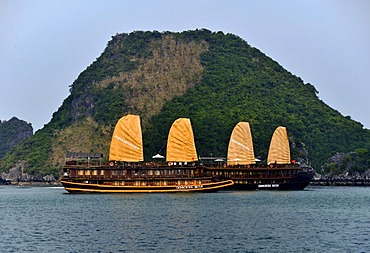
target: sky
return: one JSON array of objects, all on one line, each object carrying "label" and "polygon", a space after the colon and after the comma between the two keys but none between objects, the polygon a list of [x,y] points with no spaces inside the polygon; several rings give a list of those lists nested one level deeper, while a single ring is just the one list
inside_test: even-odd
[{"label": "sky", "polygon": [[319,98],[344,116],[349,116],[370,130],[370,1],[364,0],[220,0],[100,0],[0,0],[0,120],[8,120],[14,116],[31,123],[35,131],[47,124],[69,94],[69,87],[86,68],[101,55],[111,37],[119,33],[129,33],[133,31],[171,31],[178,32],[204,28],[209,30],[235,34],[276,61],[293,74],[302,78],[304,82],[312,84],[319,92]]}]

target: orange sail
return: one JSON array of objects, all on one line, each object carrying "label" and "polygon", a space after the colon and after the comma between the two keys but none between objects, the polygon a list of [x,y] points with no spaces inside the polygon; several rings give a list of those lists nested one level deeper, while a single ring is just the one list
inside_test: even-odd
[{"label": "orange sail", "polygon": [[267,163],[270,164],[289,164],[290,162],[290,149],[287,131],[286,127],[279,126],[274,132],[271,141],[268,156]]},{"label": "orange sail", "polygon": [[140,117],[136,115],[132,115],[128,114],[130,115],[123,116],[117,123],[114,130],[111,142],[109,160],[113,161],[136,162],[143,161],[143,151],[142,134],[140,122]]},{"label": "orange sail", "polygon": [[166,162],[189,162],[198,161],[193,132],[191,124],[190,119],[186,118],[179,118],[173,123],[169,132],[167,143],[167,147]]},{"label": "orange sail", "polygon": [[240,165],[255,164],[255,160],[254,153],[252,137],[249,122],[239,122],[234,128],[232,132],[228,147],[227,164],[230,165]]}]

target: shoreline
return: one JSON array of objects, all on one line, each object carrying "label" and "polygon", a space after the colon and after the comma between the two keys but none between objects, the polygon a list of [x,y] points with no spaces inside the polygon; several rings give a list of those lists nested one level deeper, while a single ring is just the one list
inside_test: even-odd
[{"label": "shoreline", "polygon": [[4,184],[0,186],[15,186],[24,187],[28,186],[37,187],[49,187],[62,186],[62,184],[58,181],[54,182],[22,182],[16,183],[18,182],[12,182],[9,184]]},{"label": "shoreline", "polygon": [[312,180],[310,183],[310,185],[315,186],[370,186],[370,179],[352,179],[354,178],[348,179],[340,179],[328,178],[326,179]]}]

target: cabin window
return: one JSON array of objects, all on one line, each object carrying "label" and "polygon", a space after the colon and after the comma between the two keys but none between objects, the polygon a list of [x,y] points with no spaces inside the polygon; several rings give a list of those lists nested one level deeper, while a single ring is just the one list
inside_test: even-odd
[{"label": "cabin window", "polygon": [[113,170],[113,175],[116,176],[118,175],[118,170]]},{"label": "cabin window", "polygon": [[160,171],[159,170],[155,170],[155,175],[160,175]]},{"label": "cabin window", "polygon": [[91,172],[90,170],[86,170],[85,173],[86,176],[88,176],[92,173]]},{"label": "cabin window", "polygon": [[79,176],[83,176],[84,175],[84,171],[82,170],[78,170],[78,174]]},{"label": "cabin window", "polygon": [[76,170],[70,170],[70,177],[76,177]]},{"label": "cabin window", "polygon": [[104,176],[104,170],[100,170],[100,175],[103,176]]},{"label": "cabin window", "polygon": [[93,170],[92,173],[92,175],[96,176],[98,174],[97,170]]}]

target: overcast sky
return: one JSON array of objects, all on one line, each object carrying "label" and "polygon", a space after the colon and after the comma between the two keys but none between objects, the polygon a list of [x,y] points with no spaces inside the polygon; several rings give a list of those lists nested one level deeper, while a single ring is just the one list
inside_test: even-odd
[{"label": "overcast sky", "polygon": [[52,0],[0,0],[0,120],[8,120],[14,116],[32,123],[35,131],[51,120],[52,114],[57,110],[69,93],[69,85],[102,53],[111,37],[118,33],[129,33],[136,30],[181,31],[202,28],[236,34],[279,63],[290,72],[302,78],[304,82],[313,84],[319,92],[319,96],[324,102],[344,115],[362,123],[365,128],[370,128],[370,0],[239,0],[210,1],[202,0],[155,0],[150,1],[130,0]]}]

